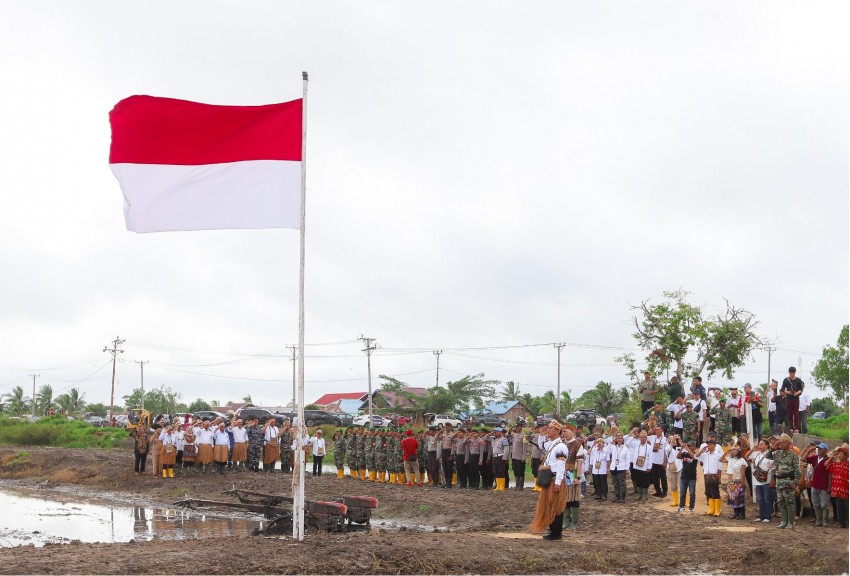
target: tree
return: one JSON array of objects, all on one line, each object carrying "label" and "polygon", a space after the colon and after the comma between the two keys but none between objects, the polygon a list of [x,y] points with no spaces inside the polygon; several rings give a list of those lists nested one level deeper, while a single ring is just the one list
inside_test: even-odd
[{"label": "tree", "polygon": [[31,406],[31,399],[25,396],[22,386],[16,386],[11,393],[4,394],[3,396],[7,414],[14,416],[19,416],[27,412]]},{"label": "tree", "polygon": [[[731,380],[735,369],[744,365],[753,349],[761,343],[754,330],[758,323],[752,313],[743,308],[737,307],[725,300],[725,311],[711,316],[700,307],[688,303],[690,293],[680,288],[675,291],[665,291],[663,302],[651,305],[649,299],[630,308],[637,313],[631,318],[637,331],[632,334],[641,349],[646,351],[645,361],[647,370],[655,374],[659,374],[672,367],[681,381],[685,376],[692,378],[706,371],[708,376],[720,373]],[[639,379],[635,358],[631,353],[615,358],[626,367],[629,375],[635,382]]]},{"label": "tree", "polygon": [[[171,414],[181,411],[180,408],[185,408],[185,405],[178,403],[181,395],[172,391],[167,385],[162,385],[158,388],[154,388],[145,393],[144,402],[145,408],[155,415],[160,413]],[[140,401],[141,399],[141,389],[136,389],[130,396],[124,398],[133,398],[138,391]]]},{"label": "tree", "polygon": [[594,389],[595,395],[595,403],[594,407],[596,411],[600,416],[605,417],[619,411],[623,404],[621,401],[622,397],[621,393],[614,389],[610,382],[599,381]]},{"label": "tree", "polygon": [[106,417],[109,407],[101,403],[94,403],[86,405],[85,412],[93,414],[102,417]]},{"label": "tree", "polygon": [[465,412],[472,406],[477,409],[483,408],[485,401],[495,397],[495,386],[499,381],[486,379],[482,373],[474,376],[468,376],[453,382],[447,382],[445,387],[430,387],[424,396],[410,393],[403,389],[399,392],[410,402],[413,411],[421,414],[426,413],[446,413]]},{"label": "tree", "polygon": [[67,393],[63,393],[56,398],[56,403],[60,411],[70,416],[81,416],[85,408],[85,400],[84,402],[85,393],[81,394],[77,388],[73,388]]},{"label": "tree", "polygon": [[839,335],[836,347],[824,346],[821,358],[816,364],[812,374],[816,384],[821,389],[831,389],[832,393],[838,401],[848,408],[848,370],[850,370],[850,361],[848,361],[848,325],[844,325]]},{"label": "tree", "polygon": [[402,393],[408,386],[407,384],[395,378],[381,374],[378,378],[383,381],[380,384],[381,390],[386,391],[398,393]]},{"label": "tree", "polygon": [[242,398],[244,403],[249,404],[253,406],[253,401],[250,394]]},{"label": "tree", "polygon": [[809,419],[811,423],[811,416],[817,412],[824,412],[826,417],[829,418],[843,412],[842,408],[838,405],[837,405],[833,399],[828,397],[829,398],[817,398],[813,399],[808,409]]},{"label": "tree", "polygon": [[53,397],[53,390],[51,384],[46,384],[41,387],[36,395],[36,412],[44,416],[51,408],[55,408],[55,403]]},{"label": "tree", "polygon": [[190,404],[187,408],[187,412],[194,413],[200,411],[207,411],[211,410],[211,405],[199,397],[195,401]]},{"label": "tree", "polygon": [[520,388],[519,384],[512,381],[509,381],[505,383],[502,391],[501,400],[507,402],[515,401],[519,401],[523,399],[523,397],[520,392]]}]

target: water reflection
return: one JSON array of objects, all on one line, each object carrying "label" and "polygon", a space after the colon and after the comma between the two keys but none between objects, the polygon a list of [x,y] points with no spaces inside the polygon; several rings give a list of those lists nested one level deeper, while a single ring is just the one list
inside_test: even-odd
[{"label": "water reflection", "polygon": [[65,500],[49,500],[29,495],[0,491],[0,546],[16,546],[26,544],[42,546],[46,543],[66,543],[72,541],[112,543],[154,539],[181,540],[226,537],[242,534],[248,534],[255,529],[262,529],[265,525],[265,520],[254,517],[217,516],[183,509],[153,508],[134,506],[97,505],[88,503]]}]

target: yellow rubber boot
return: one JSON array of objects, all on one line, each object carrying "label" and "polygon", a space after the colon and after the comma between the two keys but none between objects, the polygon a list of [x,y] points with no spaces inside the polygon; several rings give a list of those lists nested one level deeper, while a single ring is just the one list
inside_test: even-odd
[{"label": "yellow rubber boot", "polygon": [[391,484],[395,484],[397,481],[397,474],[395,473],[388,473],[389,475],[389,483]]},{"label": "yellow rubber boot", "polygon": [[174,470],[173,468],[169,468],[168,471],[168,477],[170,478],[174,478]]},{"label": "yellow rubber boot", "polygon": [[709,498],[711,499],[708,499],[708,510],[705,515],[713,516],[714,514],[714,499]]},{"label": "yellow rubber boot", "polygon": [[405,485],[406,481],[406,474],[404,473],[398,473],[397,476],[397,483],[401,485]]},{"label": "yellow rubber boot", "polygon": [[361,480],[365,480],[366,478],[366,469],[360,469],[359,472],[359,479]]},{"label": "yellow rubber boot", "polygon": [[162,478],[167,478],[167,469],[163,468],[162,471]]},{"label": "yellow rubber boot", "polygon": [[496,490],[499,491],[503,491],[505,490],[504,479],[505,478],[496,478]]},{"label": "yellow rubber boot", "polygon": [[452,479],[451,484],[453,485],[457,485],[457,473],[453,473],[452,475]]},{"label": "yellow rubber boot", "polygon": [[342,469],[337,469],[337,478],[339,479],[343,479],[344,477],[344,470]]},{"label": "yellow rubber boot", "polygon": [[678,507],[679,501],[679,495],[678,491],[671,491],[671,502],[670,506],[674,507]]},{"label": "yellow rubber boot", "polygon": [[714,516],[719,517],[721,514],[722,500],[720,499],[715,499],[715,512]]},{"label": "yellow rubber boot", "polygon": [[369,480],[372,481],[376,481],[377,472],[374,470],[370,470],[368,474],[369,474]]}]

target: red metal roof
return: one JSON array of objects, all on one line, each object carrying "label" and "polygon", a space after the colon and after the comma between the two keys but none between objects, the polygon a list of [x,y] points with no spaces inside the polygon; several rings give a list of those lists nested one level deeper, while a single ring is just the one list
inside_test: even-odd
[{"label": "red metal roof", "polygon": [[365,399],[368,393],[366,392],[352,392],[348,393],[333,393],[324,395],[312,403],[322,406],[335,402],[342,399],[357,400]]}]

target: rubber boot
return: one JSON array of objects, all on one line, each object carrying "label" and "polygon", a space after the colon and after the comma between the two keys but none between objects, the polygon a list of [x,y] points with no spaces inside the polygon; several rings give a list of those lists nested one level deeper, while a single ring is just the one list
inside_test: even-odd
[{"label": "rubber boot", "polygon": [[353,479],[358,479],[358,475],[357,469],[351,469],[350,467],[349,472],[349,477]]},{"label": "rubber boot", "polygon": [[515,489],[521,491],[525,490],[524,489],[524,476],[517,476],[516,479],[516,485]]},{"label": "rubber boot", "polygon": [[337,478],[339,479],[343,479],[344,477],[344,470],[342,469],[337,469]]},{"label": "rubber boot", "polygon": [[572,522],[568,529],[571,530],[578,530],[579,528],[580,512],[580,508],[576,507],[571,509],[571,518]]},{"label": "rubber boot", "polygon": [[715,499],[715,511],[714,516],[718,517],[721,515],[722,501],[721,499]]},{"label": "rubber boot", "polygon": [[781,529],[785,529],[788,525],[788,515],[787,510],[784,506],[780,511],[782,520],[778,527]]},{"label": "rubber boot", "polygon": [[787,528],[792,529],[790,530],[795,530],[794,518],[795,514],[794,501],[790,500],[790,505],[787,509],[788,519],[788,524]]},{"label": "rubber boot", "polygon": [[678,507],[679,501],[679,492],[677,491],[671,491],[671,502],[670,506],[674,507]]},{"label": "rubber boot", "polygon": [[495,490],[498,491],[503,491],[504,489],[504,478],[500,478],[498,476],[495,480],[496,486]]},{"label": "rubber boot", "polygon": [[827,508],[821,508],[822,522],[822,526],[825,528],[829,527],[829,509]]},{"label": "rubber boot", "polygon": [[168,470],[168,474],[169,478],[174,478],[174,470],[173,468],[169,468]]},{"label": "rubber boot", "polygon": [[457,485],[457,473],[453,473],[452,476],[451,484],[453,485]]},{"label": "rubber boot", "polygon": [[400,485],[405,485],[406,481],[406,474],[402,472],[403,473],[397,473],[396,483]]},{"label": "rubber boot", "polygon": [[708,510],[705,515],[713,516],[714,514],[714,499],[709,498],[708,503]]},{"label": "rubber boot", "polygon": [[743,507],[739,509],[739,517],[743,520],[747,519],[746,518],[746,509],[747,508]]},{"label": "rubber boot", "polygon": [[821,508],[817,507],[814,508],[815,518],[816,518],[814,526],[817,527],[822,527],[823,525],[822,517],[823,515]]},{"label": "rubber boot", "polygon": [[374,470],[370,470],[368,473],[368,477],[370,481],[376,481],[377,472]]},{"label": "rubber boot", "polygon": [[162,471],[162,478],[167,478],[167,469],[163,468]]},{"label": "rubber boot", "polygon": [[568,507],[564,509],[563,522],[563,529],[567,530],[571,528],[572,524],[572,514],[573,508]]},{"label": "rubber boot", "polygon": [[358,471],[359,479],[361,480],[365,480],[366,478],[366,469],[361,469]]},{"label": "rubber boot", "polygon": [[643,498],[643,492],[642,488],[638,488],[637,491],[637,496],[636,501],[641,501]]}]

